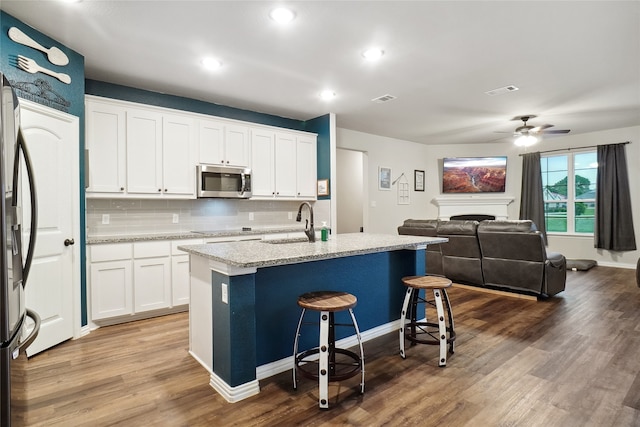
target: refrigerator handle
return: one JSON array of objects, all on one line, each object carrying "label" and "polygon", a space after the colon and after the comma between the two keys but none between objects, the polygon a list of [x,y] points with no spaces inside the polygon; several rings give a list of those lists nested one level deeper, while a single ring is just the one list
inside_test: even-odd
[{"label": "refrigerator handle", "polygon": [[[33,171],[33,166],[31,160],[21,129],[19,127],[17,141],[18,148],[16,151],[16,160],[14,163],[14,186],[17,186],[19,163],[19,151],[22,150],[24,156],[27,174],[30,190],[31,216],[30,223],[30,232],[29,243],[26,256],[25,263],[23,270],[23,286],[26,287],[27,279],[30,271],[35,249],[38,213],[37,208],[37,200],[36,189]],[[17,197],[17,189],[14,189],[14,197]]]},{"label": "refrigerator handle", "polygon": [[16,351],[15,352],[16,357],[22,349],[27,349],[32,343],[36,338],[39,332],[41,324],[41,320],[39,316],[36,312],[32,310],[27,308],[26,311],[26,315],[34,320],[34,326],[30,333],[24,340],[20,342]]}]

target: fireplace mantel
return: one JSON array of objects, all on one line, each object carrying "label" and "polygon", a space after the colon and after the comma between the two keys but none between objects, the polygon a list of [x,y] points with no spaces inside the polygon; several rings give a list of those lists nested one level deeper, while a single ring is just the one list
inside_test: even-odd
[{"label": "fireplace mantel", "polygon": [[432,202],[438,207],[438,218],[442,220],[449,220],[450,216],[468,214],[482,214],[493,215],[498,219],[508,219],[508,205],[514,201],[514,196],[499,196],[477,195],[466,195],[464,196],[444,196],[434,198]]}]

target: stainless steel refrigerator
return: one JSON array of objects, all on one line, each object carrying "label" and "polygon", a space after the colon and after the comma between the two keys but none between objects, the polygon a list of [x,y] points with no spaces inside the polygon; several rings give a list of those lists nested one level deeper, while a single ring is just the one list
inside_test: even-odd
[{"label": "stainless steel refrigerator", "polygon": [[[25,307],[25,288],[33,256],[37,215],[36,196],[33,184],[33,172],[26,147],[19,127],[19,102],[9,82],[4,75],[0,73],[0,262],[0,427],[10,426],[12,417],[12,370],[16,369],[16,360],[20,355],[21,350],[26,349],[38,334],[40,323],[38,315]],[[28,239],[28,247],[23,260],[21,210],[22,203],[31,203],[32,215],[30,222],[31,235]],[[26,174],[29,184],[28,201],[24,201],[20,184],[22,172]],[[23,158],[25,167],[21,167]],[[34,319],[30,323],[27,318]]]}]

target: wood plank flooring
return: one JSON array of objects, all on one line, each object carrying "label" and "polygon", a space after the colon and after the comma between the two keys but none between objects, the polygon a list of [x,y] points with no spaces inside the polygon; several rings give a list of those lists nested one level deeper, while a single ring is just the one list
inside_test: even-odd
[{"label": "wood plank flooring", "polygon": [[230,405],[209,386],[208,373],[188,355],[188,316],[184,313],[102,328],[80,339],[67,342],[28,360],[21,357],[22,375],[15,379],[19,392],[16,426],[335,426],[599,426],[640,426],[640,289],[635,286],[635,270],[596,267],[588,272],[568,272],[567,290],[556,297],[541,301],[514,298],[455,287],[449,291],[455,318],[457,334],[456,353],[448,357],[446,368],[437,367],[437,346],[409,346],[406,360],[400,359],[396,333],[365,342],[366,370],[366,394],[358,395],[358,376],[330,386],[330,410],[317,409],[317,384],[303,378],[297,391],[292,390],[290,371],[261,381],[261,394]]}]

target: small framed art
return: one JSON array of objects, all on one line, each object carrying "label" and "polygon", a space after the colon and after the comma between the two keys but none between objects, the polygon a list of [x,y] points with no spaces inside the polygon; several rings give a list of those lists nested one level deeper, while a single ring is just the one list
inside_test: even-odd
[{"label": "small framed art", "polygon": [[421,170],[414,170],[414,191],[425,191],[424,179],[425,177],[425,171]]},{"label": "small framed art", "polygon": [[328,196],[329,194],[329,190],[328,179],[324,179],[322,180],[318,180],[317,183],[317,195],[320,196]]},{"label": "small framed art", "polygon": [[391,168],[379,166],[378,171],[378,190],[391,190],[391,175],[392,171]]}]

